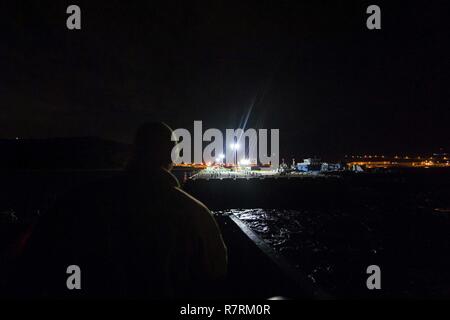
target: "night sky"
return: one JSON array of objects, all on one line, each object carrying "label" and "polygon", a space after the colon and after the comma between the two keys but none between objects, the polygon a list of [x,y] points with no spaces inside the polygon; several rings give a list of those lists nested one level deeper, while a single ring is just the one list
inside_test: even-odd
[{"label": "night sky", "polygon": [[[449,125],[450,121],[449,76],[450,62],[448,12],[443,1],[398,1],[394,4],[380,1],[228,1],[139,2],[111,1],[49,1],[14,1],[1,7],[0,78],[0,138],[41,138],[61,136],[97,136],[128,142],[137,126],[145,120],[163,120],[173,127],[192,128],[193,120],[202,120],[205,128],[238,128],[250,110],[247,128],[280,128],[280,151],[284,157],[317,155],[322,157],[347,154],[382,153],[414,154],[435,152],[442,148],[449,150]],[[82,31],[69,31],[66,27],[66,7],[71,4],[80,5],[82,12]],[[382,13],[382,30],[369,31],[366,27],[366,7],[371,4],[380,5]]]}]

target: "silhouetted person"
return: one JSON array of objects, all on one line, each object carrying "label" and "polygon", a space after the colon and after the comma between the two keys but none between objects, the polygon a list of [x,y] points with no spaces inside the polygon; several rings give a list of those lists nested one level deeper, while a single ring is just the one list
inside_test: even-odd
[{"label": "silhouetted person", "polygon": [[[133,155],[124,174],[83,187],[58,200],[53,209],[41,221],[33,234],[23,262],[25,269],[22,273],[22,286],[28,294],[69,297],[77,296],[84,297],[145,297],[164,298],[190,296],[209,297],[216,281],[226,275],[227,253],[218,227],[210,211],[200,202],[180,189],[177,179],[169,172],[172,163],[170,155],[174,144],[171,140],[172,131],[167,125],[160,123],[148,123],[138,129],[134,144]],[[78,265],[81,269],[81,290],[68,290],[66,286],[67,275],[66,270],[69,265]]]}]

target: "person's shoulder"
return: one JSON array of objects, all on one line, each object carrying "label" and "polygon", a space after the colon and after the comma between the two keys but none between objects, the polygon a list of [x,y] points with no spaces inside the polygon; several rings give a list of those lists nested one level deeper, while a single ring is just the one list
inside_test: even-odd
[{"label": "person's shoulder", "polygon": [[180,188],[174,188],[175,195],[177,204],[179,206],[177,212],[184,224],[184,228],[200,235],[202,238],[215,239],[216,235],[220,233],[216,220],[212,213],[205,204]]},{"label": "person's shoulder", "polygon": [[174,200],[179,202],[179,203],[187,208],[195,209],[201,211],[205,211],[209,212],[209,209],[202,202],[183,190],[179,187],[174,187],[173,190]]},{"label": "person's shoulder", "polygon": [[212,218],[212,214],[208,207],[199,200],[194,197],[180,188],[176,186],[173,190],[173,195],[174,195],[173,199],[182,210],[183,214],[184,215],[195,220],[208,220]]}]

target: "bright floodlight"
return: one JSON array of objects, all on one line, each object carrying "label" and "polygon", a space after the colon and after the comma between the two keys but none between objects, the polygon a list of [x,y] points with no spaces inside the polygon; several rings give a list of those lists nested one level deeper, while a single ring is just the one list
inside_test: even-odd
[{"label": "bright floodlight", "polygon": [[243,165],[249,165],[250,164],[250,160],[248,159],[241,159],[240,164]]},{"label": "bright floodlight", "polygon": [[239,148],[239,144],[237,143],[234,143],[230,144],[230,147],[234,150],[238,150]]},{"label": "bright floodlight", "polygon": [[225,157],[225,155],[223,154],[221,154],[217,157],[220,159],[224,159]]}]

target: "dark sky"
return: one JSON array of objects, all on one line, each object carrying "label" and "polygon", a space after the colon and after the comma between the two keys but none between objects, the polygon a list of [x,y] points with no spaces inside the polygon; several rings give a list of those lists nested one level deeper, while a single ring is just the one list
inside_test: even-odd
[{"label": "dark sky", "polygon": [[[248,123],[249,128],[280,128],[281,154],[285,156],[329,155],[359,153],[402,153],[433,152],[442,147],[449,150],[449,125],[450,121],[449,76],[450,62],[448,12],[444,1],[353,2],[349,1],[198,1],[128,2],[101,1],[44,1],[14,1],[1,8],[0,71],[0,138],[22,137],[97,136],[128,141],[138,125],[147,120],[163,120],[173,127],[192,128],[193,120],[202,120],[205,128],[238,128],[253,103]],[[66,30],[66,7],[77,3],[82,9],[82,31]],[[382,9],[382,30],[371,31],[366,28],[366,7],[377,3]]]}]

